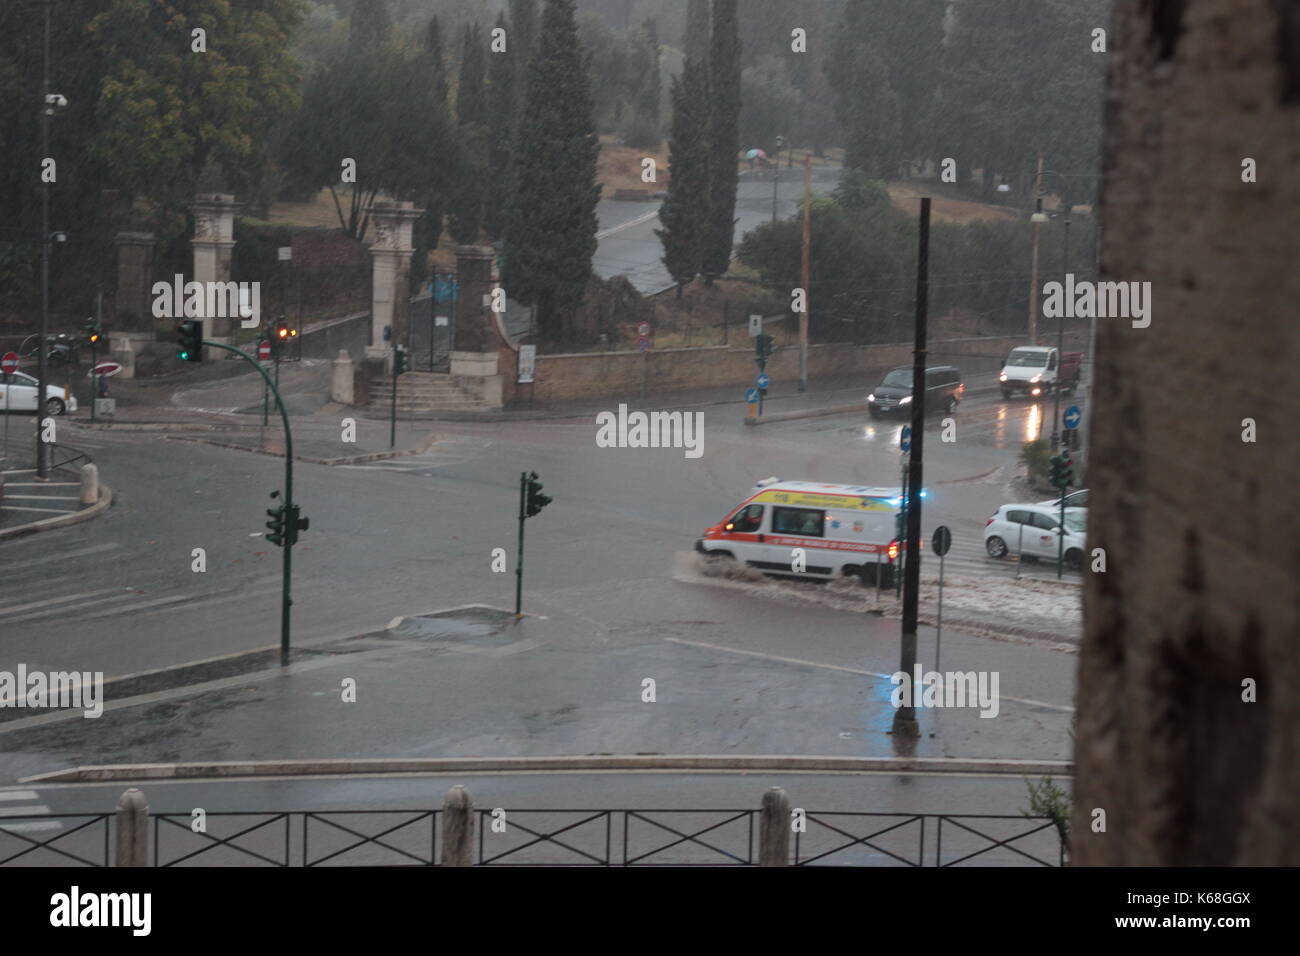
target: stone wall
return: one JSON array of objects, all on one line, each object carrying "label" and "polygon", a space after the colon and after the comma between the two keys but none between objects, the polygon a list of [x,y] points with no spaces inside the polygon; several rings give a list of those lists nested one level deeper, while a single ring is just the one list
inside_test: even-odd
[{"label": "stone wall", "polygon": [[[1088,547],[1105,549],[1106,572],[1086,575],[1084,643],[1081,648],[1072,849],[1077,864],[1112,866],[1294,866],[1300,863],[1300,591],[1300,392],[1294,384],[1300,352],[1300,270],[1296,270],[1296,219],[1300,205],[1300,5],[1272,0],[1117,0],[1111,27],[1101,268],[1103,280],[1150,281],[1155,306],[1148,329],[1111,319],[1098,327]],[[1243,182],[1243,159],[1257,163],[1257,182]],[[1254,423],[1256,442],[1242,441],[1246,418]],[[1105,832],[1093,831],[1097,810],[1105,812]]]},{"label": "stone wall", "polygon": [[[655,394],[705,387],[733,386],[742,390],[753,385],[756,374],[754,351],[748,344],[744,348],[724,346],[638,351],[539,355],[532,401],[544,403],[639,396],[644,381],[647,393]],[[808,379],[846,379],[861,374],[865,385],[874,384],[870,378],[895,366],[912,364],[912,343],[864,346],[812,345],[808,355]],[[929,343],[929,364],[956,364],[966,376],[997,369],[1010,348],[1027,343],[1023,336],[952,338]],[[783,349],[770,359],[766,369],[774,385],[798,381],[798,348]],[[1067,348],[1082,349],[1086,344],[1086,329],[1073,329],[1066,336]]]}]

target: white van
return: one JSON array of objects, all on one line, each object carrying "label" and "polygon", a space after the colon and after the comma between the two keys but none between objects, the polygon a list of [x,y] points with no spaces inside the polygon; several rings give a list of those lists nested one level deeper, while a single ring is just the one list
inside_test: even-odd
[{"label": "white van", "polygon": [[769,478],[757,483],[752,493],[715,526],[707,528],[694,547],[704,555],[728,558],[770,574],[829,579],[850,574],[875,587],[879,568],[882,587],[892,587],[899,551],[897,532],[902,500],[900,488],[855,486]]}]

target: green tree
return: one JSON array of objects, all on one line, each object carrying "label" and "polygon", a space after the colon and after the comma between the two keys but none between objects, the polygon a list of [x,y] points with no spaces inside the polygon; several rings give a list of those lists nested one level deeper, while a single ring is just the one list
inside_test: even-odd
[{"label": "green tree", "polygon": [[[281,157],[287,176],[302,189],[330,189],[342,227],[355,238],[364,238],[368,226],[367,208],[381,195],[413,201],[425,208],[441,208],[446,196],[463,178],[461,158],[448,110],[430,79],[427,60],[420,56],[405,56],[390,47],[379,55],[348,55],[310,77]],[[342,178],[355,168],[355,184]],[[346,213],[339,194],[348,197]]]},{"label": "green tree", "polygon": [[476,23],[466,25],[464,29],[459,77],[457,89],[456,112],[460,125],[484,122],[486,115],[486,53],[481,30]]},{"label": "green tree", "polygon": [[670,179],[667,197],[658,213],[663,228],[655,231],[664,248],[663,263],[677,284],[677,296],[701,272],[703,230],[707,219],[708,187],[711,155],[708,145],[710,114],[706,66],[702,61],[687,59],[682,74],[672,79],[671,92],[673,112],[669,142],[669,165]]},{"label": "green tree", "polygon": [[712,115],[709,140],[712,153],[709,186],[709,214],[704,239],[702,270],[708,282],[728,272],[734,238],[735,201],[738,182],[739,125],[741,102],[741,53],[737,14],[737,0],[714,0],[709,65],[709,86]]},{"label": "green tree", "polygon": [[768,55],[756,65],[745,69],[742,75],[741,145],[745,148],[762,148],[772,154],[774,160],[779,162],[780,157],[776,155],[776,137],[782,134],[793,145],[793,127],[798,121],[800,92],[791,84],[783,58]]},{"label": "green tree", "polygon": [[373,53],[387,46],[392,36],[392,24],[386,0],[354,0],[354,4],[349,20],[348,49],[350,53]]},{"label": "green tree", "polygon": [[863,45],[853,52],[847,82],[839,90],[837,104],[845,138],[845,167],[860,169],[878,178],[888,179],[897,176],[900,156],[899,113],[897,98],[889,84],[888,72],[879,54],[870,46]]},{"label": "green tree", "polygon": [[439,19],[435,14],[429,21],[423,40],[423,48],[428,57],[430,73],[434,94],[440,101],[447,102],[449,90],[448,77],[444,53],[441,26]]},{"label": "green tree", "polygon": [[462,47],[461,65],[457,90],[457,111],[462,162],[462,180],[451,202],[450,232],[457,242],[464,244],[474,243],[479,239],[488,164],[487,93],[485,84],[487,55],[481,29],[476,22],[465,26]]},{"label": "green tree", "polygon": [[512,297],[537,308],[538,329],[545,338],[566,342],[572,338],[572,314],[581,302],[591,275],[591,260],[597,245],[596,207],[601,189],[595,178],[599,146],[592,118],[592,98],[575,20],[574,0],[546,0],[536,50],[529,64],[526,96],[513,158],[514,199],[506,233],[502,278]]},{"label": "green tree", "polygon": [[710,0],[688,0],[686,26],[682,39],[682,48],[687,60],[694,59],[702,63],[706,63],[709,55],[711,23]]},{"label": "green tree", "polygon": [[[491,54],[488,61],[487,168],[487,186],[484,198],[483,224],[489,236],[495,239],[502,236],[511,193],[510,172],[512,148],[517,112],[517,78],[521,61],[517,49],[508,40],[506,54]],[[495,27],[509,29],[503,11],[498,13]]]},{"label": "green tree", "polygon": [[655,20],[651,19],[644,22],[632,40],[635,56],[632,81],[629,92],[632,114],[625,136],[627,145],[637,148],[657,148],[661,141],[660,127],[661,75],[661,49]]}]

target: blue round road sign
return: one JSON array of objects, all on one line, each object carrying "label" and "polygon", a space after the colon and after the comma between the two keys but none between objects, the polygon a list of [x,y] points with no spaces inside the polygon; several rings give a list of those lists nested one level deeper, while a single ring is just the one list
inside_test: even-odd
[{"label": "blue round road sign", "polygon": [[757,388],[748,388],[745,394],[745,399],[746,403],[753,404],[759,402],[759,392]]},{"label": "blue round road sign", "polygon": [[900,436],[900,447],[903,452],[907,452],[910,451],[910,442],[912,431],[911,426],[904,426],[901,431]]},{"label": "blue round road sign", "polygon": [[757,387],[760,389],[767,389],[770,382],[769,376],[765,373],[760,373],[757,378]]},{"label": "blue round road sign", "polygon": [[1065,427],[1070,430],[1077,429],[1081,422],[1082,415],[1081,411],[1077,405],[1072,405],[1065,411],[1063,419]]}]

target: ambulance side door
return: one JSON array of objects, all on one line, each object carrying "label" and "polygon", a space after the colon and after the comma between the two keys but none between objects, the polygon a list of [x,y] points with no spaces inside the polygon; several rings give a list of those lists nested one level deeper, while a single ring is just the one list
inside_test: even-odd
[{"label": "ambulance side door", "polygon": [[761,560],[765,549],[762,543],[765,538],[765,523],[769,520],[768,509],[764,504],[750,503],[738,511],[726,522],[735,526],[721,538],[737,560],[743,563]]}]

